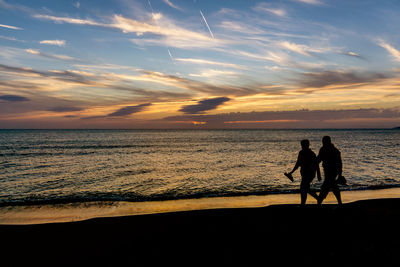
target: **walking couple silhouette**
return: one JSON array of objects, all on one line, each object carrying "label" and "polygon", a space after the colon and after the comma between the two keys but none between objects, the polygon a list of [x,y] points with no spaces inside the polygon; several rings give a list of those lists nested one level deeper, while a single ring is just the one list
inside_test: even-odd
[{"label": "walking couple silhouette", "polygon": [[[292,175],[300,166],[301,182],[300,187],[301,201],[301,205],[304,206],[307,199],[307,194],[309,194],[317,200],[318,204],[322,204],[328,193],[332,191],[340,205],[342,204],[341,195],[339,187],[339,184],[346,184],[345,178],[342,175],[342,160],[340,151],[332,144],[330,136],[324,136],[322,139],[322,147],[320,148],[318,156],[309,148],[310,144],[309,140],[305,139],[300,142],[302,149],[298,155],[297,161],[293,169],[289,173],[285,173],[286,176],[293,181]],[[318,180],[321,181],[321,175],[319,165],[322,161],[323,171],[324,169],[324,180],[321,187],[319,195],[310,186],[313,179],[317,176]]]}]

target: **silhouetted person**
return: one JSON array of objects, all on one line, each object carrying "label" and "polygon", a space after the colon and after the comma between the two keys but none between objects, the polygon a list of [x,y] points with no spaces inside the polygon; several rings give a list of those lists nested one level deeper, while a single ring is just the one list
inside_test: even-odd
[{"label": "silhouetted person", "polygon": [[339,150],[331,143],[331,138],[328,136],[324,136],[322,140],[323,145],[321,148],[317,157],[318,165],[321,161],[324,171],[324,181],[321,187],[321,191],[319,197],[318,203],[322,205],[322,202],[326,197],[330,190],[333,192],[338,202],[338,204],[342,204],[340,190],[336,180],[336,178],[342,176],[342,163],[341,154]]},{"label": "silhouetted person", "polygon": [[300,171],[302,179],[300,184],[301,204],[302,206],[305,205],[307,197],[307,193],[309,194],[318,200],[318,196],[315,191],[311,190],[310,186],[312,181],[315,177],[317,172],[318,180],[321,180],[321,177],[318,163],[316,155],[309,147],[310,141],[305,139],[300,142],[301,144],[302,150],[299,152],[297,161],[292,171],[286,174],[285,175],[291,178],[292,173],[296,171],[300,166]]}]

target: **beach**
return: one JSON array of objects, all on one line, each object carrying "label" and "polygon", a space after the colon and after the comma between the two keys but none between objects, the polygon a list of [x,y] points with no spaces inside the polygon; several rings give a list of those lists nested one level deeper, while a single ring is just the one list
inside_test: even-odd
[{"label": "beach", "polygon": [[267,266],[272,263],[287,264],[303,264],[325,266],[358,266],[368,264],[383,266],[397,265],[396,259],[400,246],[400,198],[377,198],[375,199],[350,201],[339,208],[336,204],[325,204],[320,207],[312,203],[302,208],[297,204],[275,204],[263,207],[231,208],[222,208],[180,211],[141,215],[106,217],[73,222],[20,225],[0,224],[0,232],[2,243],[8,245],[2,250],[3,259],[15,265],[19,265],[27,261],[47,265],[105,264],[111,266],[120,263],[135,266],[173,265],[186,266],[200,265],[204,266],[215,265]]}]

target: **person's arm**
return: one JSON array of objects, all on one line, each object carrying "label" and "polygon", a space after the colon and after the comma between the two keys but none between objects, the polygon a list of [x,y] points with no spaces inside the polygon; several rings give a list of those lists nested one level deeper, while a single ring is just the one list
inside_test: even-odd
[{"label": "person's arm", "polygon": [[321,181],[322,178],[321,177],[320,167],[319,166],[320,162],[322,162],[322,147],[319,152],[317,158],[316,156],[316,161],[317,175],[318,181]]},{"label": "person's arm", "polygon": [[317,158],[317,162],[318,166],[319,164],[322,160],[322,152],[321,154],[322,151],[322,147],[319,151]]},{"label": "person's arm", "polygon": [[318,181],[321,181],[322,178],[321,177],[320,169],[318,161],[317,162],[317,167],[316,165],[317,170],[315,171],[317,171],[317,175]]},{"label": "person's arm", "polygon": [[301,159],[301,155],[299,152],[297,161],[291,172],[289,172],[289,174],[293,174],[300,166]]},{"label": "person's arm", "polygon": [[337,160],[338,175],[341,176],[342,176],[342,163],[341,154],[339,150],[338,153],[338,160],[337,158],[338,162]]}]

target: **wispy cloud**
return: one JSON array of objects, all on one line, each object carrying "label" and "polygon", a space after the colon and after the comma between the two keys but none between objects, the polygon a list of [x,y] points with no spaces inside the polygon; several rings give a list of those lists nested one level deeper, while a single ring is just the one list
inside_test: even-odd
[{"label": "wispy cloud", "polygon": [[53,21],[57,23],[66,23],[82,25],[101,26],[107,26],[106,24],[100,23],[90,19],[82,19],[67,17],[60,17],[49,15],[35,14],[33,17],[40,19]]},{"label": "wispy cloud", "polygon": [[193,97],[193,93],[183,92],[174,92],[166,90],[152,90],[144,89],[137,85],[132,83],[132,81],[143,81],[148,82],[155,81],[167,86],[170,84],[179,84],[179,82],[173,83],[172,78],[168,79],[166,75],[159,74],[158,77],[154,74],[152,75],[143,73],[135,76],[119,75],[111,73],[100,72],[96,71],[95,73],[69,70],[35,70],[30,68],[7,66],[0,63],[0,74],[9,76],[8,81],[0,81],[0,86],[11,90],[25,88],[31,92],[33,88],[36,92],[43,91],[55,91],[67,88],[73,88],[78,85],[80,89],[85,90],[85,95],[88,94],[97,99],[95,102],[101,102],[96,94],[96,91],[86,90],[89,88],[106,88],[111,97],[119,92],[117,95],[130,96],[134,95],[136,100],[141,102],[148,101],[157,101],[184,100]]},{"label": "wispy cloud", "polygon": [[[120,30],[124,33],[134,33],[140,38],[131,39],[132,42],[139,45],[157,45],[164,44],[168,46],[184,48],[195,47],[200,47],[209,48],[223,44],[223,40],[215,39],[214,43],[209,41],[213,39],[212,38],[203,33],[186,29],[180,26],[174,21],[160,13],[152,13],[149,20],[145,21],[141,21],[125,17],[121,15],[114,15],[108,18],[108,22],[100,22],[90,19],[85,19],[66,17],[60,17],[48,15],[34,15],[35,18],[46,20],[50,20],[57,23],[64,23],[112,28]],[[144,34],[153,34],[159,37],[145,37]]]},{"label": "wispy cloud", "polygon": [[39,42],[41,43],[40,44],[54,45],[59,46],[63,46],[67,43],[66,42],[65,40],[43,40]]},{"label": "wispy cloud", "polygon": [[265,3],[258,3],[253,9],[259,12],[265,12],[281,17],[287,17],[288,15],[286,10],[282,8],[273,7],[269,4]]},{"label": "wispy cloud", "polygon": [[19,27],[7,25],[1,24],[0,23],[0,27],[11,29],[16,30],[23,30],[23,29]]},{"label": "wispy cloud", "polygon": [[264,60],[271,61],[277,63],[281,65],[289,65],[290,61],[290,57],[285,53],[281,52],[263,51],[265,53],[256,53],[238,50],[233,50],[232,53],[236,55],[256,60],[261,61],[266,61]]},{"label": "wispy cloud", "polygon": [[4,36],[0,35],[0,39],[11,41],[22,42],[26,42],[22,40],[20,40],[14,37]]},{"label": "wispy cloud", "polygon": [[193,74],[195,73],[189,74],[189,75],[193,77],[200,77],[209,78],[219,76],[225,77],[228,76],[235,76],[239,74],[237,72],[229,71],[214,69],[207,69],[202,71],[200,72],[202,73]]},{"label": "wispy cloud", "polygon": [[305,45],[301,45],[294,43],[286,41],[284,41],[279,43],[280,46],[286,49],[303,55],[310,56],[310,54],[306,51],[310,49]]},{"label": "wispy cloud", "polygon": [[321,5],[324,3],[320,0],[293,0],[295,1],[304,3],[314,5]]},{"label": "wispy cloud", "polygon": [[180,62],[196,64],[203,65],[212,65],[224,67],[239,69],[246,69],[246,67],[231,63],[221,62],[209,60],[192,58],[175,58],[175,61],[179,61]]},{"label": "wispy cloud", "polygon": [[212,32],[210,27],[204,15],[200,9],[200,13],[202,17],[204,22],[205,22],[205,24],[207,27],[210,34],[213,39],[214,37],[213,32]]},{"label": "wispy cloud", "polygon": [[[221,85],[217,85],[200,81],[185,78],[172,75],[168,75],[163,73],[150,71],[142,71],[144,75],[139,78],[144,79],[149,81],[156,82],[166,85],[191,91],[195,93],[205,94],[212,96],[220,95],[231,96],[246,96],[258,94],[271,94],[271,89],[265,89],[262,85],[258,84],[248,84],[245,86]],[[282,93],[283,89],[278,87],[272,94]]]},{"label": "wispy cloud", "polygon": [[380,80],[387,78],[387,76],[383,74],[377,73],[365,73],[361,74],[356,72],[343,71],[337,70],[339,71],[333,71],[311,72],[301,74],[301,79],[297,82],[303,87],[308,87],[319,88],[331,85],[356,84],[364,83],[368,83]]},{"label": "wispy cloud", "polygon": [[398,50],[394,47],[388,43],[383,40],[379,40],[379,45],[384,48],[392,55],[395,60],[400,61],[400,51]]},{"label": "wispy cloud", "polygon": [[80,60],[66,55],[52,54],[48,53],[44,53],[39,50],[35,49],[34,49],[28,48],[30,49],[25,49],[25,53],[26,51],[27,53],[39,56],[46,58],[59,60],[66,61],[80,61]]},{"label": "wispy cloud", "polygon": [[244,23],[236,21],[226,20],[225,20],[216,26],[225,30],[236,32],[248,35],[260,34],[264,34],[266,32],[265,31],[259,28],[258,28],[254,25],[248,25]]},{"label": "wispy cloud", "polygon": [[183,9],[179,7],[175,4],[173,3],[169,0],[163,0],[167,5],[171,7],[180,11],[183,11]]},{"label": "wispy cloud", "polygon": [[213,110],[217,108],[217,107],[230,100],[230,98],[224,97],[220,97],[218,98],[208,99],[202,100],[197,102],[197,104],[184,106],[178,111],[180,111],[186,114],[196,114],[203,113],[206,111]]},{"label": "wispy cloud", "polygon": [[0,7],[3,8],[7,9],[20,11],[31,14],[34,14],[34,10],[31,8],[23,5],[17,4],[10,4],[3,0],[0,0]]},{"label": "wispy cloud", "polygon": [[357,58],[361,60],[365,60],[367,59],[363,56],[355,52],[351,51],[339,51],[339,54],[345,55],[351,57]]}]

